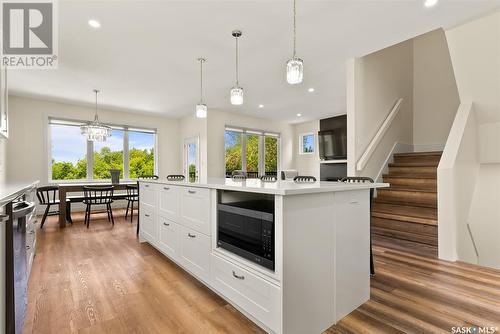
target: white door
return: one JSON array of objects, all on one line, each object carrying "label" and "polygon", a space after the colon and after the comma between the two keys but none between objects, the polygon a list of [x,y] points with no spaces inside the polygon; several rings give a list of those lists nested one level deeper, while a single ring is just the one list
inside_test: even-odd
[{"label": "white door", "polygon": [[192,138],[185,139],[184,146],[184,173],[188,182],[199,182],[199,137],[194,137]]}]

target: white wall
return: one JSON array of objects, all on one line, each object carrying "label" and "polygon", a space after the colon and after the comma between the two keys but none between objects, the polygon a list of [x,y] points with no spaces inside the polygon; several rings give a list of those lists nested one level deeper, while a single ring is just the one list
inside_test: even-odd
[{"label": "white wall", "polygon": [[[10,135],[7,147],[7,158],[10,162],[7,166],[7,180],[12,181],[27,181],[40,180],[41,184],[46,184],[48,180],[48,147],[47,132],[49,116],[58,117],[69,119],[88,120],[93,116],[93,108],[78,106],[67,104],[10,96],[9,101],[9,118]],[[179,148],[179,138],[178,121],[160,117],[107,110],[99,110],[100,121],[105,122],[157,129],[158,173],[161,177],[171,174],[176,174],[180,173]]]},{"label": "white wall", "polygon": [[488,164],[496,164],[500,163],[500,122],[496,122],[494,123],[487,123],[479,125],[479,159],[481,163]]},{"label": "white wall", "polygon": [[[348,175],[360,175],[376,177],[381,167],[390,153],[395,143],[412,143],[413,131],[413,42],[410,40],[382,50],[347,63],[351,68],[347,69],[348,96],[353,100],[347,102],[348,126],[349,145],[348,162]],[[401,109],[365,167],[362,171],[355,171],[355,165],[373,138],[390,111],[400,97],[404,99]]]},{"label": "white wall", "polygon": [[281,162],[280,160],[281,169],[294,169],[293,143],[294,133],[293,126],[284,122],[280,122],[267,119],[247,116],[236,113],[230,113],[214,110],[209,110],[207,127],[208,129],[207,133],[208,143],[207,147],[208,167],[208,177],[225,177],[225,161],[224,134],[225,126],[241,127],[267,131],[281,134]]},{"label": "white wall", "polygon": [[[313,121],[295,124],[293,125],[294,133],[293,144],[294,163],[294,167],[299,173],[299,175],[306,175],[315,176],[318,180],[320,177],[320,162],[318,150],[318,138],[317,134],[320,128],[320,123],[318,119]],[[300,142],[300,135],[305,133],[313,133],[315,137],[315,152],[311,154],[299,154]]]},{"label": "white wall", "polygon": [[416,151],[443,150],[460,102],[447,42],[445,34],[442,28],[429,33],[413,38],[413,144]]},{"label": "white wall", "polygon": [[473,101],[477,115],[479,124],[500,121],[500,11],[491,14],[453,28],[446,31],[446,36],[449,48],[461,101]]}]

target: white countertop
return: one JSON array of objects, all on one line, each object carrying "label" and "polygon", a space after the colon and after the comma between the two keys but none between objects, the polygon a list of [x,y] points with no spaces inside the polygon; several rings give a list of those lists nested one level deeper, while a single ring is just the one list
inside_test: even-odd
[{"label": "white countertop", "polygon": [[0,207],[4,206],[4,205],[13,200],[27,190],[37,185],[39,181],[35,181],[33,182],[17,182],[11,183],[7,182],[3,183],[0,183]]},{"label": "white countertop", "polygon": [[190,183],[186,181],[169,181],[165,179],[153,180],[140,180],[141,183],[151,183],[173,185],[195,187],[201,188],[218,189],[240,191],[248,192],[265,193],[279,195],[290,195],[331,192],[376,188],[389,187],[388,183],[347,183],[319,181],[310,184],[302,183],[296,183],[293,181],[283,181],[279,180],[273,183],[269,182],[263,182],[259,179],[248,179],[244,181],[235,181],[231,179],[221,178],[209,178],[207,183]]}]

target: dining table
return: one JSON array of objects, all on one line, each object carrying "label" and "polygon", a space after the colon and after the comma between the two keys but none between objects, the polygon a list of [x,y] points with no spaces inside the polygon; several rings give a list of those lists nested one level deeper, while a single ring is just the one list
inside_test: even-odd
[{"label": "dining table", "polygon": [[137,181],[129,180],[131,181],[121,181],[120,183],[102,182],[92,182],[70,183],[62,183],[58,184],[59,192],[59,223],[60,227],[65,227],[68,222],[66,218],[67,204],[66,202],[67,198],[67,194],[73,192],[83,192],[85,186],[113,186],[114,190],[125,190],[128,185],[137,185]]}]

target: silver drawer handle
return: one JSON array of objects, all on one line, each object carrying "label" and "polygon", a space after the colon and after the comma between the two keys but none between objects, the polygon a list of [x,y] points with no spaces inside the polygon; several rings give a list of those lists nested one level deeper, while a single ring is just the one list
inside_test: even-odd
[{"label": "silver drawer handle", "polygon": [[356,200],[352,200],[348,203],[351,204],[358,204],[358,201]]},{"label": "silver drawer handle", "polygon": [[188,233],[188,236],[191,238],[196,238],[196,235],[194,235],[190,233]]},{"label": "silver drawer handle", "polygon": [[165,190],[171,190],[169,189],[171,188],[167,187],[162,188]]},{"label": "silver drawer handle", "polygon": [[171,226],[170,225],[169,223],[163,223],[163,225],[167,226]]},{"label": "silver drawer handle", "polygon": [[143,186],[148,187],[150,186],[146,184],[146,185]]},{"label": "silver drawer handle", "polygon": [[36,232],[33,230],[28,232],[30,233],[28,234],[34,234]]},{"label": "silver drawer handle", "polygon": [[26,247],[26,251],[27,250],[31,249],[31,246],[27,245]]},{"label": "silver drawer handle", "polygon": [[193,190],[188,190],[188,193],[193,194],[195,194],[197,192]]},{"label": "silver drawer handle", "polygon": [[150,215],[149,214],[145,214],[145,217],[150,217]]},{"label": "silver drawer handle", "polygon": [[236,274],[237,273],[233,270],[232,272],[233,276],[234,277],[240,280],[244,280],[246,278],[242,275],[240,276]]}]

